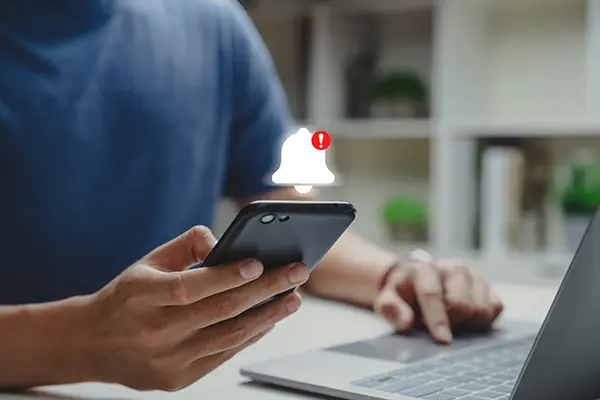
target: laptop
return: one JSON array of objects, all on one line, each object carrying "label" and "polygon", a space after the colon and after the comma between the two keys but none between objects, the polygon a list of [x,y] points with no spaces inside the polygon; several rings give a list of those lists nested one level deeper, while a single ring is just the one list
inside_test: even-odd
[{"label": "laptop", "polygon": [[438,346],[424,333],[408,337],[401,335],[389,335],[261,362],[242,368],[241,373],[255,381],[348,400],[378,399],[395,400],[423,399],[428,400],[591,400],[600,398],[600,215],[598,211],[589,226],[562,282],[542,326],[505,321],[498,324],[488,333],[458,333],[452,346]]}]

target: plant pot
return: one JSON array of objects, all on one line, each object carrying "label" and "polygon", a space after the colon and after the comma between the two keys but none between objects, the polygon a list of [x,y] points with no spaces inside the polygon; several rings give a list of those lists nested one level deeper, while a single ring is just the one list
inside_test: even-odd
[{"label": "plant pot", "polygon": [[413,117],[418,119],[422,119],[429,118],[430,114],[429,109],[429,104],[426,102],[419,102],[414,104],[414,113]]},{"label": "plant pot", "polygon": [[427,226],[420,224],[397,224],[395,225],[390,225],[389,227],[392,236],[394,240],[400,242],[418,243],[426,242],[428,238]]},{"label": "plant pot", "polygon": [[567,214],[565,218],[565,228],[569,247],[569,251],[573,253],[577,250],[582,239],[592,218],[592,214]]},{"label": "plant pot", "polygon": [[419,107],[419,104],[411,100],[385,100],[383,101],[377,101],[373,102],[370,108],[370,113],[372,118],[415,118],[426,112]]},{"label": "plant pot", "polygon": [[390,110],[389,103],[385,102],[378,101],[373,103],[370,108],[370,114],[371,118],[380,119],[389,118],[391,113]]},{"label": "plant pot", "polygon": [[414,101],[408,100],[394,100],[389,102],[390,112],[390,118],[412,118],[416,117],[417,113],[417,105]]}]

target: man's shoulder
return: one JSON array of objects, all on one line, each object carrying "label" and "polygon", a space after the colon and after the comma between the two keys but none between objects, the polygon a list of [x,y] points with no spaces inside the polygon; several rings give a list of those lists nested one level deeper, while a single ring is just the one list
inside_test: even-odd
[{"label": "man's shoulder", "polygon": [[236,38],[247,37],[252,24],[242,5],[236,0],[120,0],[120,14],[138,34],[153,36],[153,40],[161,42],[165,41],[174,46],[209,46],[227,54],[233,50],[232,44]]},{"label": "man's shoulder", "polygon": [[213,20],[221,20],[234,17],[242,7],[238,0],[133,0],[121,0],[121,10],[133,16],[144,18],[169,17],[182,18],[177,22],[182,23],[190,19]]}]

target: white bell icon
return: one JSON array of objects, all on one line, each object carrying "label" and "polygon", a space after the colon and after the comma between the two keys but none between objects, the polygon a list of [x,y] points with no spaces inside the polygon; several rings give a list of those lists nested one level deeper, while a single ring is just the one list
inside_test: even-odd
[{"label": "white bell icon", "polygon": [[320,186],[333,184],[335,181],[335,175],[328,169],[326,161],[326,151],[316,149],[312,144],[312,136],[307,128],[301,128],[294,134],[288,137],[284,142],[282,146],[281,157],[281,164],[279,168],[272,176],[273,183],[280,185],[293,185],[296,190],[300,193],[307,193],[311,191],[313,186]]}]

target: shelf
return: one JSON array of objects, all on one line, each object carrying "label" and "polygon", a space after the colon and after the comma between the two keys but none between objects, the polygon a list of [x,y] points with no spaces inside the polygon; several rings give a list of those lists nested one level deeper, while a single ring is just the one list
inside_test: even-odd
[{"label": "shelf", "polygon": [[402,120],[386,119],[360,120],[345,120],[320,124],[319,129],[327,131],[333,138],[340,139],[358,139],[362,140],[379,139],[425,139],[431,137],[431,126],[429,120]]},{"label": "shelf", "polygon": [[301,128],[306,128],[313,133],[321,130],[325,131],[335,139],[367,140],[404,139],[428,139],[431,135],[432,126],[429,120],[424,120],[410,119],[404,120],[400,119],[396,120],[392,119],[358,119],[354,120],[348,119],[332,122],[327,122],[315,124],[300,121],[296,121],[293,130],[296,131]]},{"label": "shelf", "polygon": [[331,7],[337,11],[348,13],[383,12],[398,12],[418,10],[430,8],[434,7],[434,0],[372,0],[368,1],[360,0],[331,0]]},{"label": "shelf", "polygon": [[472,137],[476,138],[483,137],[558,137],[591,136],[600,136],[600,120],[586,120],[582,119],[564,120],[557,120],[547,119],[545,120],[517,120],[469,122],[453,124],[452,132],[458,137]]},{"label": "shelf", "polygon": [[[363,0],[331,0],[328,5],[337,12],[347,14],[357,14],[377,12],[385,13],[392,12],[400,12],[426,9],[431,9],[434,5],[434,0],[371,0],[367,2]],[[262,18],[284,18],[306,14],[311,7],[312,0],[294,0],[290,1],[272,0],[247,0],[242,2],[251,16]]]},{"label": "shelf", "polygon": [[248,14],[254,22],[262,22],[279,21],[299,18],[301,16],[308,15],[308,11],[310,8],[310,1],[306,0],[283,1],[279,0],[246,0],[241,2]]},{"label": "shelf", "polygon": [[528,7],[541,7],[562,6],[566,5],[568,6],[578,3],[576,2],[582,3],[586,0],[505,0],[501,1],[493,0],[476,0],[493,10],[505,9],[509,8],[518,9],[522,9]]}]

